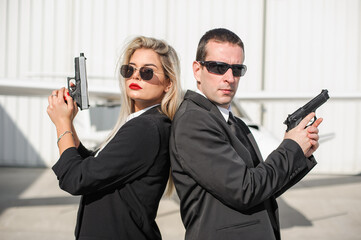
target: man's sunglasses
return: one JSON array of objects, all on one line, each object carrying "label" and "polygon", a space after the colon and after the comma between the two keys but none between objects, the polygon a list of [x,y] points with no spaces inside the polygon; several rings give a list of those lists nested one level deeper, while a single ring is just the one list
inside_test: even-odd
[{"label": "man's sunglasses", "polygon": [[[137,69],[137,68],[134,67],[130,65],[122,65],[120,69],[120,71],[121,75],[125,78],[130,78]],[[149,80],[153,78],[153,73],[154,75],[153,69],[148,67],[141,67],[139,70],[140,77],[144,80]]]},{"label": "man's sunglasses", "polygon": [[211,61],[199,61],[199,63],[203,66],[205,66],[208,71],[212,73],[221,75],[225,74],[228,70],[230,67],[232,70],[233,76],[235,77],[239,77],[244,76],[245,72],[246,74],[247,69],[246,65],[240,64],[233,64],[231,65],[223,62]]}]

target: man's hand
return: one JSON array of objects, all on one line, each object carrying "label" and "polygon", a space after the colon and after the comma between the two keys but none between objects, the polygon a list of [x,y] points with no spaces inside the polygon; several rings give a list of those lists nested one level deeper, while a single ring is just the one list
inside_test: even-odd
[{"label": "man's hand", "polygon": [[309,157],[316,151],[319,146],[318,142],[319,138],[318,131],[319,133],[318,127],[323,120],[322,118],[317,119],[312,125],[308,126],[307,126],[310,121],[314,118],[315,114],[316,113],[311,113],[305,117],[297,126],[288,132],[285,133],[284,139],[291,139],[297,142],[300,146],[303,151],[305,156]]}]

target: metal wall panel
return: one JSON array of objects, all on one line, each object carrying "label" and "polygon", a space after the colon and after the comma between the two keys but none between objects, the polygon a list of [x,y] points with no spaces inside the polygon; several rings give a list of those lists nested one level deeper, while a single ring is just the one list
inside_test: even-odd
[{"label": "metal wall panel", "polygon": [[[88,59],[87,66],[89,85],[105,85],[117,87],[117,83],[114,79],[116,63],[125,42],[138,35],[143,35],[166,39],[178,52],[181,60],[182,76],[182,84],[184,88],[195,88],[191,66],[194,59],[197,43],[201,35],[207,30],[214,27],[228,27],[240,34],[247,45],[247,60],[251,65],[260,66],[262,39],[258,36],[262,31],[262,1],[238,1],[228,0],[221,3],[217,1],[191,1],[143,0],[127,1],[109,0],[105,1],[37,0],[30,1],[8,0],[0,0],[1,11],[0,24],[1,28],[0,47],[3,52],[1,60],[1,70],[0,77],[6,79],[16,79],[52,81],[64,85],[66,77],[73,75],[73,58],[83,51]],[[55,130],[46,114],[47,99],[39,97],[12,97],[0,96],[2,122],[0,147],[5,150],[0,154],[0,163],[7,165],[52,165],[58,156],[55,141]],[[259,81],[245,82],[242,87],[248,86],[258,90]],[[248,76],[257,79],[260,73],[254,68],[250,68]]]},{"label": "metal wall panel", "polygon": [[[323,87],[329,89],[331,98],[334,92],[346,94],[353,92],[361,92],[361,17],[361,3],[357,0],[297,0],[293,1],[279,0],[258,0],[254,1],[240,0],[188,0],[180,1],[158,0],[91,0],[35,0],[29,1],[11,0],[0,0],[0,78],[9,79],[40,79],[65,85],[67,76],[74,76],[73,58],[83,51],[86,56],[89,85],[118,87],[117,83],[114,79],[117,61],[125,42],[137,35],[151,36],[167,40],[178,51],[181,61],[183,89],[195,89],[196,85],[191,68],[199,39],[204,32],[215,27],[226,27],[237,33],[245,43],[247,74],[240,82],[237,96],[251,92],[257,92],[263,90],[280,94],[292,92],[301,92],[318,94]],[[57,159],[56,137],[55,130],[46,113],[47,100],[42,97],[16,97],[0,96],[0,164],[37,166],[42,165],[51,166]],[[352,173],[361,172],[361,154],[357,147],[360,143],[360,102],[331,100],[317,112],[326,119],[320,131],[327,133],[332,132],[336,134],[335,139],[324,143],[316,154],[320,163],[314,170],[320,172]],[[287,115],[304,103],[302,100],[289,102],[263,102],[263,104],[246,102],[242,104],[254,121],[262,123],[277,136],[281,139],[285,126],[281,124]],[[347,128],[340,128],[347,119]]]},{"label": "metal wall panel", "polygon": [[[312,94],[316,95],[323,89],[328,89],[331,99],[316,114],[325,118],[324,123],[320,126],[321,134],[334,133],[335,138],[322,144],[316,155],[320,164],[315,168],[314,172],[333,173],[357,173],[361,171],[360,165],[361,153],[358,147],[360,144],[361,130],[357,123],[360,122],[361,103],[359,98],[348,100],[332,100],[332,95],[340,95],[347,96],[356,92],[360,93],[361,41],[360,31],[361,27],[361,2],[356,0],[339,1],[335,0],[325,1],[318,0],[292,1],[273,1],[267,1],[267,24],[265,66],[265,90],[281,94],[285,92]],[[306,101],[298,101],[290,103],[285,102],[267,103],[264,125],[280,138],[284,137],[282,131],[285,126],[280,124],[287,115],[303,105]]]}]

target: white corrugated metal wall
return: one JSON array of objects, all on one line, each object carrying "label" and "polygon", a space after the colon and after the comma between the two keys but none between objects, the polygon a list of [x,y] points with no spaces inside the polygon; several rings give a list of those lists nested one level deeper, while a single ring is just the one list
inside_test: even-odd
[{"label": "white corrugated metal wall", "polygon": [[[216,27],[226,27],[237,33],[245,42],[248,71],[240,84],[238,96],[248,92],[269,91],[278,93],[303,91],[318,94],[322,88],[329,88],[331,97],[333,90],[346,95],[350,91],[361,93],[360,85],[361,67],[360,21],[361,3],[357,0],[338,1],[334,0],[297,0],[293,1],[277,0],[260,0],[252,1],[226,0],[222,1],[208,0],[197,1],[139,0],[126,1],[108,0],[103,1],[37,0],[0,0],[0,79],[25,79],[29,81],[40,78],[46,81],[55,81],[65,85],[66,76],[73,76],[73,58],[83,51],[86,55],[89,85],[99,85],[118,86],[113,78],[117,58],[125,41],[136,35],[152,36],[166,40],[177,49],[181,59],[183,88],[195,89],[195,84],[191,70],[191,64],[195,57],[196,47],[200,37],[206,30]],[[57,155],[55,130],[46,114],[47,100],[42,97],[18,97],[0,96],[0,165],[11,165],[50,166],[57,160]],[[360,143],[360,129],[357,124],[360,118],[360,104],[352,101],[329,101],[318,113],[326,118],[322,131],[336,133],[336,138],[323,144],[317,154],[320,163],[314,171],[340,173],[355,173],[361,171],[361,154],[357,147]],[[264,104],[265,112],[261,115],[259,103],[248,103],[243,104],[255,121],[260,121],[278,137],[284,129],[282,123],[287,114],[305,102],[297,102],[286,104],[282,102],[268,102]]]},{"label": "white corrugated metal wall", "polygon": [[[315,171],[326,173],[359,173],[361,169],[361,130],[360,126],[361,114],[361,100],[332,100],[332,95],[339,94],[346,96],[361,92],[361,2],[356,0],[336,1],[302,0],[304,1],[270,1],[267,7],[267,23],[265,67],[265,90],[272,92],[281,93],[286,91],[295,93],[302,92],[311,92],[315,95],[319,93],[321,89],[328,88],[331,100],[321,107],[316,113],[325,118],[324,123],[320,126],[321,134],[334,133],[336,138],[323,143],[316,154],[319,163]],[[281,103],[272,103],[266,104],[265,126],[275,134],[281,137],[283,127],[279,123],[284,120],[286,115],[306,102],[295,102],[289,104]]]}]

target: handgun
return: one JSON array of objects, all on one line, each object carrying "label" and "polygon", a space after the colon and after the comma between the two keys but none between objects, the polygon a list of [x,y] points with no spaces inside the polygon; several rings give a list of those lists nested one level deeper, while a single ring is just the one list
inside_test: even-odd
[{"label": "handgun", "polygon": [[[321,91],[321,93],[293,113],[289,115],[288,116],[284,122],[287,126],[287,128],[286,132],[287,132],[297,126],[301,121],[304,118],[310,113],[313,112],[323,104],[329,99],[328,90],[325,89]],[[317,119],[315,115],[312,123],[309,124],[309,125],[313,123]]]},{"label": "handgun", "polygon": [[77,105],[81,110],[90,108],[89,107],[88,87],[87,82],[86,63],[86,59],[84,55],[84,53],[80,53],[80,57],[75,57],[74,61],[75,63],[75,76],[73,77],[68,77],[67,80],[69,93],[71,97],[75,100]]}]

